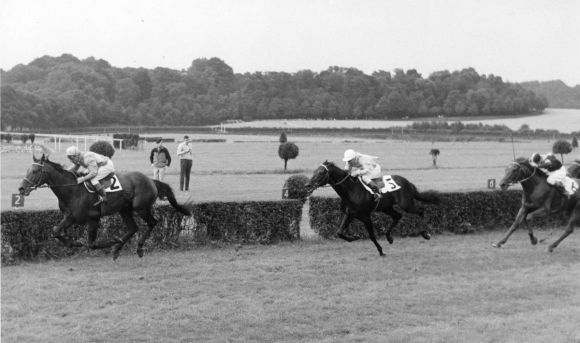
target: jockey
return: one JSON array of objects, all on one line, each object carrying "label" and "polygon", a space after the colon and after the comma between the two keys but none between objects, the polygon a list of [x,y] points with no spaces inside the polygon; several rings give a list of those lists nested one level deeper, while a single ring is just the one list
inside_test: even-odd
[{"label": "jockey", "polygon": [[354,177],[358,176],[372,189],[375,200],[381,197],[379,186],[374,180],[381,177],[381,167],[376,161],[378,157],[362,154],[350,149],[349,149],[344,152],[344,156],[342,160],[346,163],[345,169]]},{"label": "jockey", "polygon": [[561,189],[563,189],[563,193],[568,197],[574,194],[578,187],[575,181],[568,177],[566,167],[551,153],[542,156],[538,153],[534,153],[530,158],[530,164],[535,167],[539,168],[548,175],[547,180],[549,184]]},{"label": "jockey", "polygon": [[94,204],[95,206],[102,202],[107,202],[105,190],[99,182],[99,181],[114,171],[114,166],[111,160],[107,157],[97,153],[89,151],[85,152],[81,152],[76,146],[70,146],[66,151],[66,155],[73,164],[73,165],[69,170],[75,173],[81,166],[88,169],[89,173],[86,176],[77,178],[77,183],[80,184],[87,180],[90,180],[92,185],[94,186],[99,195],[99,200]]}]

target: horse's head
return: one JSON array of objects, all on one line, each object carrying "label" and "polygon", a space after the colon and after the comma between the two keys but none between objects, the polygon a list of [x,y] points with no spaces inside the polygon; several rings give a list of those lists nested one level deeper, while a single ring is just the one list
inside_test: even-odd
[{"label": "horse's head", "polygon": [[328,161],[324,161],[314,172],[310,180],[305,186],[309,193],[313,191],[317,188],[324,186],[328,184],[332,186],[337,184],[341,182],[341,181],[334,180],[338,177],[348,176],[348,174],[333,163]]},{"label": "horse's head", "polygon": [[32,166],[28,169],[26,175],[22,181],[18,189],[20,194],[23,195],[28,196],[31,191],[46,183],[47,179],[46,173],[44,171],[44,166],[47,159],[44,153],[40,159],[38,159],[33,154],[33,162]]},{"label": "horse's head", "polygon": [[535,171],[535,167],[530,164],[527,158],[523,157],[520,157],[515,160],[509,163],[505,170],[505,176],[501,179],[499,184],[501,189],[504,190],[508,189],[513,184],[520,182],[529,178],[533,175]]}]

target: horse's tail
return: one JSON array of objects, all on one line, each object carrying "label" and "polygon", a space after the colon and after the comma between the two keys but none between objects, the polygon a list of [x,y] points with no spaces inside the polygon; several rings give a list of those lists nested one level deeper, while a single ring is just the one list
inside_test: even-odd
[{"label": "horse's tail", "polygon": [[153,180],[158,192],[158,198],[161,199],[166,198],[173,207],[180,212],[185,215],[190,216],[192,212],[184,206],[178,203],[176,199],[173,191],[171,187],[166,183],[162,182],[158,180]]},{"label": "horse's tail", "polygon": [[432,191],[422,192],[422,193],[418,191],[415,185],[410,182],[409,183],[412,188],[414,192],[414,198],[418,200],[423,202],[437,205],[440,204],[441,200],[437,193],[438,192]]}]

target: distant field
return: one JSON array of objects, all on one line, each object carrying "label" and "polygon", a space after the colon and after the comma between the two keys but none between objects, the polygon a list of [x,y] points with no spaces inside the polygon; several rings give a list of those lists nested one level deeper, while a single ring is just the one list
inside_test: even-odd
[{"label": "distant field", "polygon": [[[442,191],[471,191],[486,190],[488,178],[501,179],[505,167],[513,158],[511,142],[418,142],[318,137],[294,137],[290,135],[288,140],[296,142],[300,149],[299,157],[288,162],[288,168],[310,176],[320,163],[329,160],[340,164],[344,149],[351,148],[378,156],[385,173],[399,174],[408,178],[422,190],[432,189]],[[281,198],[283,184],[289,175],[283,173],[283,161],[277,156],[278,136],[241,136],[215,135],[227,139],[228,143],[193,143],[194,159],[190,193],[178,192],[179,174],[178,160],[174,162],[165,181],[175,188],[179,200],[191,199],[195,202],[253,200],[277,200]],[[31,154],[21,153],[3,153],[1,157],[1,209],[10,209],[11,194],[16,192],[21,181],[32,162]],[[144,151],[118,150],[113,158],[118,171],[138,170],[150,175],[149,151],[154,145],[146,143]],[[48,189],[39,189],[26,199],[26,208],[36,209],[45,208],[57,208],[56,198]],[[516,156],[528,156],[535,151],[545,152],[551,150],[552,141],[536,140],[532,141],[515,141]],[[431,157],[428,153],[433,147],[441,150],[437,170],[431,167]],[[62,163],[68,163],[63,152],[58,152],[50,159]],[[315,195],[336,196],[330,188],[315,191]],[[565,157],[566,162],[580,157],[579,149]],[[165,145],[174,154],[178,142]],[[180,139],[182,134],[164,135]]]},{"label": "distant field", "polygon": [[[265,246],[260,245],[218,248],[202,248],[185,251],[158,251],[147,254],[141,260],[132,252],[125,252],[116,263],[100,252],[90,257],[21,265],[2,268],[1,289],[2,342],[54,343],[101,342],[164,342],[175,343],[198,342],[366,342],[524,342],[580,342],[580,234],[573,234],[551,255],[545,251],[546,245],[531,246],[525,231],[516,232],[505,247],[497,250],[489,245],[503,233],[497,232],[468,235],[436,235],[430,242],[417,238],[396,239],[393,245],[385,244],[386,257],[381,259],[368,239],[352,243],[327,240]],[[547,232],[537,232],[542,238]]]},{"label": "distant field", "polygon": [[287,129],[300,128],[348,128],[375,129],[395,127],[404,127],[418,121],[445,121],[452,122],[461,121],[465,123],[481,123],[489,125],[504,125],[513,130],[518,130],[522,125],[527,124],[531,129],[535,129],[539,128],[548,130],[557,130],[563,133],[568,133],[580,130],[580,109],[546,109],[543,114],[539,115],[515,117],[511,118],[491,117],[456,117],[434,118],[420,118],[408,120],[262,120],[228,124],[224,124],[225,128],[283,128]]}]

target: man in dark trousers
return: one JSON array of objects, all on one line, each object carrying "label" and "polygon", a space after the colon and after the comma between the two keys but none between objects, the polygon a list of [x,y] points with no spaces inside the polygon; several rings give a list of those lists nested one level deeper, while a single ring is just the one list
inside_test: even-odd
[{"label": "man in dark trousers", "polygon": [[190,174],[192,166],[192,152],[191,148],[189,144],[189,137],[186,135],[183,142],[178,146],[177,151],[177,155],[179,156],[181,169],[180,176],[180,191],[189,191],[189,186]]},{"label": "man in dark trousers", "polygon": [[170,166],[171,161],[171,157],[168,151],[165,147],[161,145],[162,141],[162,138],[160,138],[155,141],[155,147],[151,150],[150,157],[150,161],[152,165],[153,169],[153,178],[161,181],[164,179],[167,168]]}]

